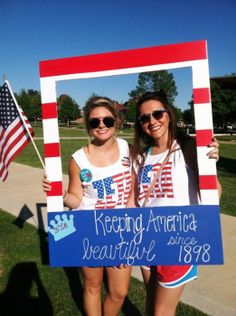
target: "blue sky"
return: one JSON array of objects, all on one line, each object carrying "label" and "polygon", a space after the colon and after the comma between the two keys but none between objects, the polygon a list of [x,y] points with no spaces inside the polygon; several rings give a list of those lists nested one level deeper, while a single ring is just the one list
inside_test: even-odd
[{"label": "blue sky", "polygon": [[[10,0],[1,2],[0,21],[0,76],[6,74],[14,92],[18,92],[22,89],[33,89],[40,90],[39,73],[39,61],[44,60],[108,52],[192,41],[206,39],[208,43],[208,52],[210,73],[210,77],[221,76],[236,72],[236,0],[230,0],[190,0],[177,1],[141,0],[121,0],[117,1],[109,0],[49,0],[45,1],[33,0]],[[57,94],[68,93],[81,107],[92,92],[107,96],[122,102],[128,100],[128,92],[137,85],[137,75],[131,75],[61,82],[57,87]],[[188,68],[173,71],[179,94],[176,100],[176,105],[183,109],[188,108],[187,102],[191,99],[191,72]]]}]

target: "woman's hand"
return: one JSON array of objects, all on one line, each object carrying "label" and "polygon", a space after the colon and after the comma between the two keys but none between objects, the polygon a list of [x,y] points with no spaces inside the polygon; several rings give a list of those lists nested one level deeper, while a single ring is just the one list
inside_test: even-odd
[{"label": "woman's hand", "polygon": [[211,150],[207,153],[208,158],[211,159],[216,159],[217,162],[219,159],[219,144],[216,138],[214,136],[212,139],[212,142],[207,146],[213,149]]},{"label": "woman's hand", "polygon": [[[50,192],[52,188],[51,181],[49,181],[46,174],[44,174],[43,177],[42,182],[42,186],[43,190],[45,193]],[[63,191],[63,198],[64,198],[67,192],[64,188]]]},{"label": "woman's hand", "polygon": [[42,187],[44,192],[46,193],[50,191],[51,191],[52,188],[51,183],[48,179],[46,174],[43,175],[42,183]]}]

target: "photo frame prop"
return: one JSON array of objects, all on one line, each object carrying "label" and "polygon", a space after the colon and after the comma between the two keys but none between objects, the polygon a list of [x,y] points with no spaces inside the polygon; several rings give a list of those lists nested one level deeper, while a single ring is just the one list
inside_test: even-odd
[{"label": "photo frame prop", "polygon": [[[202,205],[194,207],[194,211],[199,208],[200,210],[204,204],[204,210],[209,218],[214,219],[220,224],[219,213],[219,205],[216,175],[216,164],[214,160],[208,159],[206,154],[210,149],[206,147],[210,143],[213,136],[213,128],[210,89],[209,70],[207,52],[207,42],[203,40],[193,42],[143,48],[91,55],[42,61],[39,63],[40,71],[40,78],[42,105],[42,111],[46,173],[52,184],[52,189],[47,195],[47,205],[49,220],[54,222],[55,229],[60,229],[64,227],[64,223],[61,223],[61,219],[57,217],[58,221],[53,220],[57,214],[64,211],[62,192],[62,174],[57,110],[56,83],[64,80],[85,79],[153,71],[190,67],[192,71],[192,79],[195,123],[197,150],[199,173],[199,182]],[[214,242],[218,248],[214,252],[218,254],[217,258],[206,263],[202,262],[199,264],[223,263],[223,255],[220,225],[216,224],[214,234],[215,237]],[[50,258],[54,258],[54,252],[58,246],[54,238],[50,238]],[[165,264],[179,264],[179,258],[167,255],[172,259]],[[77,217],[83,216],[81,211],[72,211],[78,224]],[[206,232],[200,231],[206,235],[204,245],[211,236]],[[51,259],[51,265],[57,265],[57,260]],[[173,212],[173,207],[170,207],[164,210],[168,212]],[[64,256],[65,250],[59,250],[60,256]],[[205,224],[198,219],[199,227]],[[165,252],[164,245],[158,252]],[[80,265],[76,259],[74,265]],[[114,259],[113,266],[118,263]],[[193,207],[190,207],[189,212],[192,212]],[[92,213],[85,216],[89,216],[95,211],[91,209]],[[80,228],[73,227],[79,232]],[[134,266],[140,262],[133,262]],[[98,265],[106,265],[105,262]],[[131,216],[128,212],[126,216]],[[50,231],[48,235],[52,237]]]}]

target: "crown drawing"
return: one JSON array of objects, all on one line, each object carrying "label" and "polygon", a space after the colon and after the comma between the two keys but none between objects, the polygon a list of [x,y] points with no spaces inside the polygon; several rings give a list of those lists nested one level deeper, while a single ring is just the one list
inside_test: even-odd
[{"label": "crown drawing", "polygon": [[76,231],[76,229],[74,225],[74,215],[71,214],[68,216],[65,214],[61,215],[57,215],[55,216],[55,220],[51,220],[50,222],[51,228],[49,225],[48,230],[53,236],[55,241],[61,240],[62,239],[70,235]]}]

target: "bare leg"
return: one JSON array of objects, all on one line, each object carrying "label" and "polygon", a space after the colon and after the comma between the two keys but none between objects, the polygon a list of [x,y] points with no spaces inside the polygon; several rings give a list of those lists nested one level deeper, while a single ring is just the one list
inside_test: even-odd
[{"label": "bare leg", "polygon": [[158,284],[157,285],[154,303],[154,316],[174,316],[175,314],[176,308],[179,301],[182,293],[184,289],[184,285],[174,288],[166,288]]},{"label": "bare leg", "polygon": [[83,281],[84,285],[83,298],[84,309],[85,311],[87,316],[101,316],[102,312],[101,305],[101,290],[103,275],[103,267],[95,268],[86,267],[82,267]]},{"label": "bare leg", "polygon": [[153,275],[153,271],[146,269],[145,269],[141,267],[141,270],[145,287],[146,289],[146,315],[150,316],[153,315],[153,308],[154,308],[153,304],[155,288],[156,279]]},{"label": "bare leg", "polygon": [[126,296],[127,295],[130,281],[131,269],[131,267],[122,268],[118,268],[108,267],[107,269],[106,267],[107,276],[108,288],[108,292],[105,298],[104,303],[104,316],[114,316],[118,315]]}]

